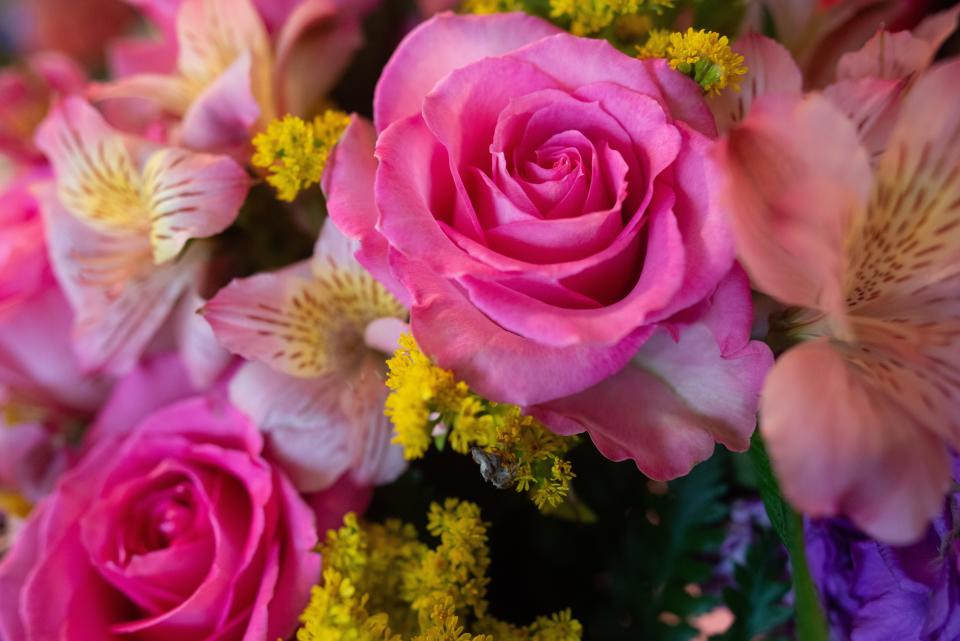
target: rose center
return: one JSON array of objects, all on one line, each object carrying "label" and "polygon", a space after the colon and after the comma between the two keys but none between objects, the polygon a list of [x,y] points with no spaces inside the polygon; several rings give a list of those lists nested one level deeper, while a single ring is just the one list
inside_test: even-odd
[{"label": "rose center", "polygon": [[171,487],[165,488],[142,498],[133,508],[134,526],[130,529],[125,551],[132,556],[165,549],[171,546],[177,541],[190,535],[194,528],[197,514],[194,494],[189,484],[185,482],[179,482]]}]

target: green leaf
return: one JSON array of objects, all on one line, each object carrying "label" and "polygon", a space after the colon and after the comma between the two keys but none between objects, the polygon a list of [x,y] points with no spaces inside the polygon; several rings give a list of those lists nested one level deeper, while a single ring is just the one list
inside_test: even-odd
[{"label": "green leaf", "polygon": [[786,578],[786,557],[779,539],[771,530],[764,530],[749,548],[743,565],[738,565],[735,571],[736,588],[724,590],[724,601],[735,617],[733,626],[724,634],[711,638],[715,641],[736,641],[767,637],[791,618],[791,610],[784,605],[784,598],[791,588]]},{"label": "green leaf", "polygon": [[752,439],[750,454],[756,472],[758,487],[768,515],[775,530],[787,549],[793,570],[793,586],[795,597],[796,627],[796,641],[829,641],[829,636],[826,619],[821,606],[818,592],[811,576],[807,562],[804,540],[804,527],[802,517],[787,504],[781,494],[768,457],[758,431]]},{"label": "green leaf", "polygon": [[[616,532],[616,538],[605,563],[609,582],[600,617],[591,622],[591,635],[604,641],[632,641],[636,639],[655,639],[659,641],[690,641],[698,634],[687,622],[691,617],[708,611],[720,603],[717,595],[689,593],[688,586],[706,584],[715,573],[712,564],[726,535],[729,459],[725,452],[719,451],[715,456],[694,468],[690,474],[667,484],[644,483],[638,489],[636,467],[621,466],[609,469],[616,475],[623,475],[622,482],[611,475],[602,487],[590,488],[592,495],[583,497],[598,511],[600,524]],[[615,513],[607,509],[605,502],[631,497],[627,502],[631,507],[624,515],[621,525],[611,520]]]}]

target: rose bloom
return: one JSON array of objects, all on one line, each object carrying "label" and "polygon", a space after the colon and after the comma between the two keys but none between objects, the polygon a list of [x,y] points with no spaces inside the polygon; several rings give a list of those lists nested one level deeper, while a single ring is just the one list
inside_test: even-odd
[{"label": "rose bloom", "polygon": [[332,157],[324,181],[331,218],[346,234],[362,240],[357,259],[411,307],[412,331],[425,352],[489,399],[526,406],[553,429],[567,433],[587,430],[608,458],[633,458],[647,474],[663,479],[679,475],[712,453],[717,440],[734,449],[746,449],[753,428],[758,386],[772,358],[765,347],[748,341],[751,310],[747,281],[733,263],[733,244],[725,216],[712,197],[716,173],[708,152],[717,127],[697,85],[661,60],[635,60],[602,41],[572,37],[542,20],[520,14],[460,17],[443,13],[414,30],[398,48],[379,81],[374,103],[375,127],[356,117]]},{"label": "rose bloom", "polygon": [[215,393],[156,408],[183,394],[187,374],[177,362],[164,359],[146,364],[119,385],[89,434],[92,444],[84,458],[35,509],[13,548],[0,564],[0,637],[12,641],[146,639],[275,641],[292,633],[319,572],[321,559],[312,551],[317,539],[313,513],[282,473],[261,456],[263,442],[257,427]]}]

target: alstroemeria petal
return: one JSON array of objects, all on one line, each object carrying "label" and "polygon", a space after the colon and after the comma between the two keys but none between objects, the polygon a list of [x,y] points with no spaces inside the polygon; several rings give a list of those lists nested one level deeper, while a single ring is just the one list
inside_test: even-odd
[{"label": "alstroemeria petal", "polygon": [[140,235],[101,233],[85,225],[62,207],[51,188],[40,194],[48,236],[49,250],[54,271],[74,311],[74,343],[81,363],[88,369],[123,373],[135,364],[190,282],[196,279],[201,256],[196,252],[188,252],[178,261],[159,266],[154,265],[148,240]]},{"label": "alstroemeria petal", "polygon": [[756,101],[746,119],[719,145],[719,156],[725,167],[728,180],[724,194],[732,219],[740,258],[759,289],[788,304],[842,313],[843,246],[849,229],[865,207],[872,179],[868,160],[851,122],[823,97],[814,95],[805,98],[782,95],[767,95]]},{"label": "alstroemeria petal", "polygon": [[143,169],[143,185],[152,226],[151,233],[154,261],[159,264],[166,262],[177,255],[189,239],[213,236],[227,228],[235,219],[246,196],[249,180],[243,169],[229,157],[194,153],[180,149],[163,149],[151,155]]},{"label": "alstroemeria petal", "polygon": [[365,350],[364,335],[368,323],[382,317],[405,317],[405,310],[387,291],[359,266],[353,258],[348,241],[331,225],[323,232],[314,261],[301,263],[276,273],[259,274],[249,278],[236,280],[218,293],[204,308],[204,313],[221,342],[226,348],[247,358],[266,363],[278,371],[300,378],[311,378],[332,373],[344,376],[353,371]]},{"label": "alstroemeria petal", "polygon": [[279,462],[298,490],[305,492],[318,491],[330,486],[349,468],[351,461],[349,450],[350,423],[340,410],[338,402],[343,383],[332,376],[309,379],[295,378],[273,370],[259,363],[248,363],[241,368],[230,384],[230,398],[232,403],[251,418],[267,435],[267,454]]},{"label": "alstroemeria petal", "polygon": [[[177,31],[180,50],[178,64],[180,72],[197,94],[210,85],[247,51],[251,56],[251,82],[253,94],[262,108],[273,108],[271,80],[271,55],[269,39],[264,25],[250,0],[183,0],[177,18]],[[264,119],[273,118],[273,113],[264,113]]]},{"label": "alstroemeria petal", "polygon": [[314,295],[309,262],[302,262],[278,272],[258,274],[249,278],[237,279],[221,290],[203,307],[203,315],[210,324],[220,343],[227,349],[248,359],[265,363],[279,372],[302,378],[311,378],[321,375],[327,366],[325,348],[317,339],[321,329],[318,322],[317,309],[320,302]]},{"label": "alstroemeria petal", "polygon": [[391,422],[384,413],[384,404],[388,391],[385,384],[383,359],[380,355],[372,353],[367,355],[357,374],[342,389],[340,407],[350,425],[348,439],[351,461],[351,476],[360,485],[376,485],[393,482],[406,468],[402,447],[392,443],[394,429]]},{"label": "alstroemeria petal", "polygon": [[[285,22],[276,40],[275,87],[280,113],[306,116],[321,103],[323,98],[336,83],[356,52],[363,44],[362,24],[350,7],[338,8],[335,0],[307,0],[298,3]],[[277,0],[268,0],[272,5]]]},{"label": "alstroemeria petal", "polygon": [[786,497],[801,511],[814,516],[845,514],[872,536],[891,543],[909,543],[924,533],[930,519],[942,512],[943,496],[951,481],[949,460],[944,441],[913,421],[890,397],[872,387],[857,365],[846,360],[841,352],[825,339],[806,343],[791,350],[778,360],[764,387],[761,402],[761,428]]},{"label": "alstroemeria petal", "polygon": [[879,164],[874,192],[862,224],[851,230],[847,290],[849,305],[858,314],[872,315],[880,307],[939,306],[945,297],[955,299],[960,291],[960,137],[960,61],[952,61],[934,68],[919,80],[904,102],[898,122],[890,138],[888,149]]},{"label": "alstroemeria petal", "polygon": [[802,78],[801,73],[789,52],[779,42],[753,32],[740,38],[732,45],[732,49],[744,57],[744,64],[747,68],[747,74],[742,78],[740,91],[725,91],[715,96],[708,96],[708,103],[716,118],[718,129],[722,135],[738,122],[745,118],[753,102],[762,95],[783,93],[790,94],[799,94],[802,90]]},{"label": "alstroemeria petal", "polygon": [[209,152],[247,154],[250,141],[250,130],[261,118],[261,108],[252,92],[251,78],[252,60],[249,52],[244,52],[198,95],[184,114],[180,136],[181,144],[190,148]]},{"label": "alstroemeria petal", "polygon": [[100,114],[81,98],[68,98],[55,108],[38,130],[37,144],[51,162],[56,175],[60,201],[76,217],[100,231],[129,233],[148,229],[150,222],[141,190],[141,177],[123,137],[109,127]]},{"label": "alstroemeria petal", "polygon": [[887,152],[880,161],[875,189],[864,225],[852,230],[849,251],[847,298],[855,334],[878,385],[905,407],[916,421],[960,445],[960,425],[956,409],[960,400],[960,106],[960,62],[950,62],[934,68],[921,78],[905,100]]},{"label": "alstroemeria petal", "polygon": [[924,69],[929,66],[943,42],[956,30],[960,6],[927,17],[912,31],[890,32],[881,28],[860,50],[842,55],[837,65],[837,80],[855,80],[867,78],[899,80]]}]

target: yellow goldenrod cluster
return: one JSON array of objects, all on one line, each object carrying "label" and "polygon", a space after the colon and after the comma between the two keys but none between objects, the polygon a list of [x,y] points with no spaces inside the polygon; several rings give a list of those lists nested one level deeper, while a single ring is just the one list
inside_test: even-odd
[{"label": "yellow goldenrod cluster", "polygon": [[350,122],[350,117],[341,111],[329,110],[310,122],[288,115],[269,123],[266,130],[256,135],[252,141],[256,151],[251,160],[254,166],[269,170],[267,181],[276,189],[280,200],[293,201],[301,190],[319,183],[331,152]]},{"label": "yellow goldenrod cluster", "polygon": [[485,479],[500,488],[515,487],[518,491],[529,492],[539,508],[555,508],[567,497],[574,474],[569,463],[562,458],[577,441],[576,437],[561,437],[551,432],[534,418],[524,415],[517,406],[492,402],[472,392],[466,384],[457,380],[452,373],[437,366],[421,351],[412,337],[407,334],[400,338],[400,347],[388,363],[389,373],[386,385],[391,390],[384,408],[395,429],[394,442],[401,445],[408,460],[422,458],[432,442],[441,448],[447,443],[458,453],[472,455]]},{"label": "yellow goldenrod cluster", "polygon": [[477,14],[491,14],[505,12],[522,11],[524,6],[521,0],[464,0],[461,8],[463,12]]},{"label": "yellow goldenrod cluster", "polygon": [[600,33],[620,18],[639,14],[660,13],[665,9],[674,7],[674,0],[550,0],[550,16],[555,19],[568,20],[570,24],[570,31],[576,35],[584,36]]},{"label": "yellow goldenrod cluster", "polygon": [[687,32],[673,32],[658,30],[650,32],[648,41],[638,49],[640,58],[665,58],[671,67],[692,78],[701,86],[705,93],[716,94],[729,86],[738,91],[741,78],[747,72],[742,55],[738,54],[731,49],[728,38],[715,32],[688,28]]},{"label": "yellow goldenrod cluster", "polygon": [[486,594],[489,557],[485,525],[475,504],[449,499],[442,506],[433,504],[428,515],[428,532],[441,541],[434,549],[420,542],[413,526],[393,520],[383,524],[360,524],[355,515],[348,514],[340,530],[328,532],[326,543],[321,547],[324,563],[322,583],[314,588],[309,606],[301,616],[302,627],[297,636],[298,641],[581,641],[582,628],[569,611],[538,619],[528,627],[514,626],[488,616]]}]

